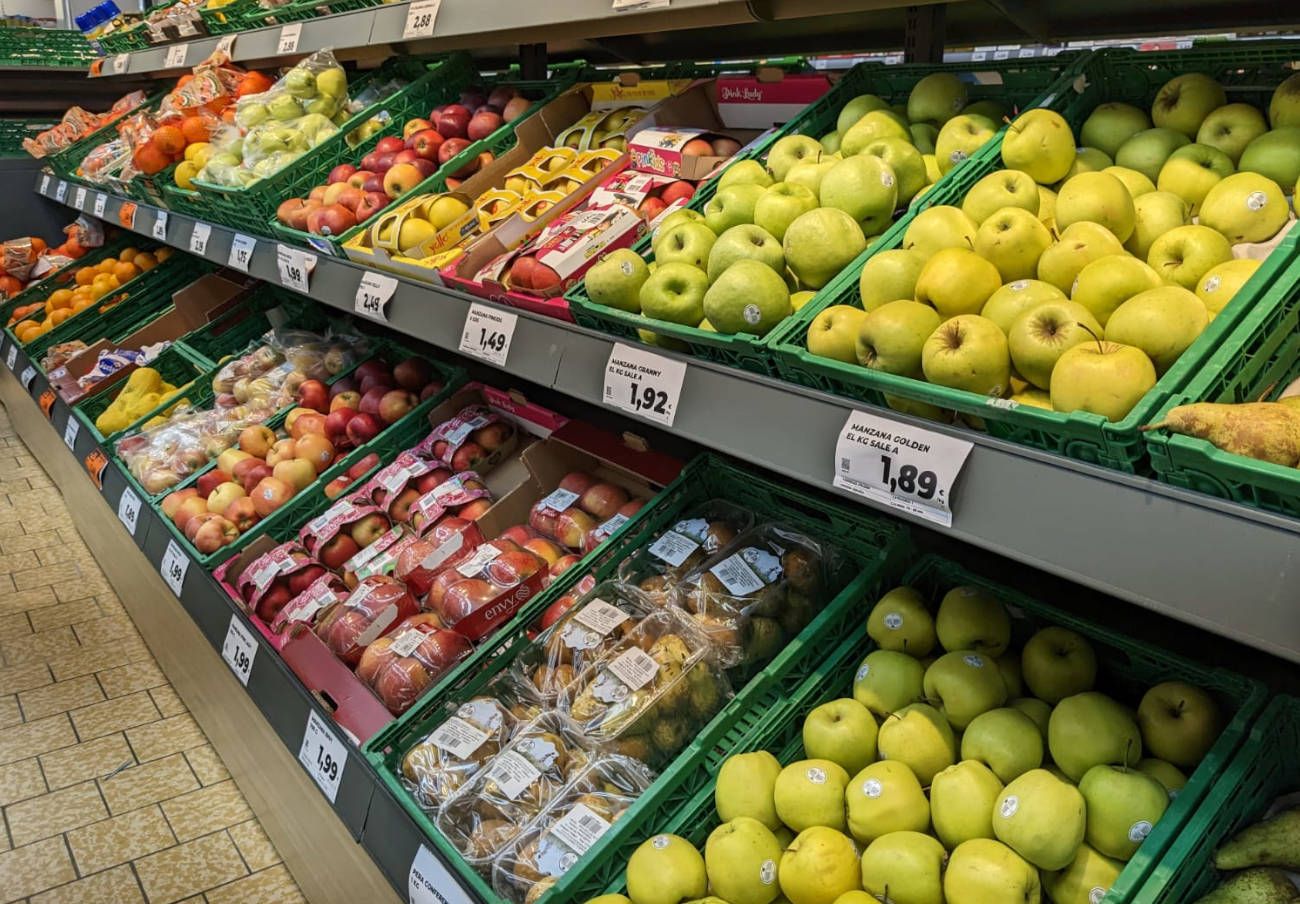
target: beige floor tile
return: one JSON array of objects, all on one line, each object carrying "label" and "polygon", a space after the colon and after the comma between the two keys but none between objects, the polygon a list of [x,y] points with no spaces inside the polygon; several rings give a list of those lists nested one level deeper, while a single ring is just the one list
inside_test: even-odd
[{"label": "beige floor tile", "polygon": [[111,777],[99,780],[101,789],[111,812],[117,814],[171,798],[196,789],[200,786],[183,755],[177,754],[170,757],[127,769]]},{"label": "beige floor tile", "polygon": [[139,762],[146,762],[174,753],[202,746],[208,741],[191,715],[182,714],[127,730],[126,736]]},{"label": "beige floor tile", "polygon": [[32,758],[0,766],[0,807],[22,800],[44,794],[47,790],[37,758]]},{"label": "beige floor tile", "polygon": [[228,831],[249,868],[255,872],[280,862],[280,857],[274,846],[256,819],[251,819],[245,822],[229,827]]},{"label": "beige floor tile", "polygon": [[0,764],[6,763],[65,747],[78,742],[67,713],[4,729],[0,734]]},{"label": "beige floor tile", "polygon": [[129,812],[76,830],[68,833],[68,841],[76,865],[81,875],[88,875],[113,866],[140,858],[175,845],[177,840],[158,806],[154,805]]},{"label": "beige floor tile", "polygon": [[23,636],[33,633],[33,626],[26,612],[0,616],[0,640],[6,640]]},{"label": "beige floor tile", "polygon": [[8,536],[0,532],[0,553],[9,554],[61,545],[63,542],[57,530],[52,529],[33,533],[26,533],[20,532],[12,536]]},{"label": "beige floor tile", "polygon": [[209,904],[305,904],[305,900],[298,889],[287,869],[283,866],[275,866],[206,893]]},{"label": "beige floor tile", "polygon": [[0,730],[23,722],[23,716],[19,708],[18,697],[14,695],[0,697]]},{"label": "beige floor tile", "polygon": [[32,610],[57,604],[59,600],[51,587],[39,587],[32,589],[19,591],[15,589],[10,576],[4,576],[12,582],[6,585],[8,589],[0,598],[0,613],[9,613]]},{"label": "beige floor tile", "polygon": [[147,691],[133,694],[74,710],[70,714],[80,739],[87,740],[157,720],[162,718]]},{"label": "beige floor tile", "polygon": [[0,884],[0,902],[16,901],[41,891],[67,883],[77,878],[64,841],[61,837],[55,837],[0,854],[0,877],[4,877],[4,882]]},{"label": "beige floor tile", "polygon": [[107,818],[108,812],[94,782],[87,782],[10,805],[5,810],[5,816],[14,846],[20,846]]},{"label": "beige floor tile", "polygon": [[42,567],[33,555],[33,565],[25,570],[12,572],[16,589],[20,591],[80,580],[89,576],[83,575],[76,563],[65,563]]},{"label": "beige floor tile", "polygon": [[57,602],[71,601],[82,598],[88,594],[96,594],[108,592],[112,589],[105,579],[101,575],[90,574],[83,574],[82,576],[70,578],[48,585],[54,592]]},{"label": "beige floor tile", "polygon": [[75,634],[83,645],[88,646],[103,644],[124,637],[136,636],[137,632],[134,625],[127,616],[108,616],[78,623],[73,626]]},{"label": "beige floor tile", "polygon": [[222,885],[247,874],[234,843],[225,832],[218,832],[135,861],[135,868],[151,904],[170,904],[183,898]]},{"label": "beige floor tile", "polygon": [[150,693],[160,712],[167,718],[189,712],[187,708],[171,686],[165,686],[152,689]]},{"label": "beige floor tile", "polygon": [[0,642],[0,653],[8,664],[19,664],[30,661],[47,661],[81,649],[70,625]]},{"label": "beige floor tile", "polygon": [[59,887],[32,897],[29,904],[144,904],[144,898],[139,885],[130,867],[124,865]]},{"label": "beige floor tile", "polygon": [[110,668],[95,674],[107,697],[113,698],[140,691],[165,685],[168,681],[156,664],[149,660]]},{"label": "beige floor tile", "polygon": [[162,802],[162,809],[177,839],[183,842],[251,819],[253,815],[233,781],[227,781]]},{"label": "beige floor tile", "polygon": [[30,615],[34,630],[42,631],[65,625],[71,625],[101,618],[105,615],[95,598],[91,597],[34,610]]},{"label": "beige floor tile", "polygon": [[42,755],[40,759],[40,766],[51,789],[61,788],[84,780],[103,777],[115,771],[125,763],[129,767],[136,762],[123,733],[116,733]]},{"label": "beige floor tile", "polygon": [[103,701],[105,698],[99,684],[93,676],[84,676],[21,693],[18,697],[26,719],[31,720],[79,708]]},{"label": "beige floor tile", "polygon": [[0,554],[0,573],[9,574],[38,568],[40,564],[36,551],[28,551]]},{"label": "beige floor tile", "polygon": [[43,548],[35,551],[39,562],[42,566],[72,562],[88,566],[93,561],[86,552],[67,545],[61,545],[53,547]]},{"label": "beige floor tile", "polygon": [[60,681],[143,660],[151,660],[151,656],[142,640],[132,638],[92,647],[84,647],[50,660],[49,665],[56,679]]},{"label": "beige floor tile", "polygon": [[195,774],[202,784],[206,786],[220,782],[230,777],[228,772],[220,758],[211,746],[206,746],[185,751],[185,756]]},{"label": "beige floor tile", "polygon": [[33,662],[6,668],[0,668],[0,694],[15,693],[52,683],[50,668],[45,663],[37,662]]}]

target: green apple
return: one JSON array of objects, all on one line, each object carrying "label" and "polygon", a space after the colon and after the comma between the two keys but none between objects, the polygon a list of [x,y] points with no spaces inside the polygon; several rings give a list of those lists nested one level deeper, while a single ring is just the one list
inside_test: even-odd
[{"label": "green apple", "polygon": [[1034,213],[1019,207],[1008,207],[995,212],[982,222],[977,232],[974,248],[975,252],[994,265],[1000,277],[999,283],[1031,278],[1036,274],[1039,257],[1053,242],[1051,234]]},{"label": "green apple", "polygon": [[922,377],[923,350],[926,341],[940,325],[941,319],[931,306],[912,301],[902,300],[889,303],[869,313],[860,325],[855,348],[856,363],[874,370],[915,378]]},{"label": "green apple", "polygon": [[1008,400],[1018,404],[1041,408],[1045,410],[1052,410],[1049,393],[1036,387],[1028,386],[1024,389],[1013,393]]},{"label": "green apple", "polygon": [[1006,845],[991,839],[975,838],[963,842],[951,852],[944,877],[944,894],[946,904],[1003,904],[1007,902],[1020,902],[1024,904],[1037,904],[1041,898],[1041,887],[1037,869]]},{"label": "green apple", "polygon": [[1056,243],[1045,251],[1039,259],[1038,278],[1055,286],[1067,294],[1072,292],[1075,279],[1086,265],[1105,256],[1123,253],[1123,245],[1106,227],[1087,221],[1074,223],[1062,230]]},{"label": "green apple", "polygon": [[1162,286],[1163,282],[1158,274],[1146,263],[1128,254],[1107,255],[1090,263],[1079,272],[1071,294],[1071,300],[1086,309],[1096,321],[1095,333],[1099,335],[1115,310],[1126,301],[1139,293]]},{"label": "green apple", "polygon": [[[909,127],[912,143],[918,152],[925,156],[933,157],[939,129],[931,123],[911,123]],[[934,181],[929,179],[927,170],[927,181]]]},{"label": "green apple", "polygon": [[266,108],[271,118],[283,122],[289,122],[301,118],[305,112],[301,103],[290,94],[286,93],[275,97],[266,104]]},{"label": "green apple", "polygon": [[704,859],[692,844],[677,835],[658,834],[642,843],[628,860],[626,875],[628,896],[634,904],[677,904],[681,901],[704,896],[707,892],[707,877]]},{"label": "green apple", "polygon": [[1050,399],[1053,409],[1060,412],[1085,411],[1116,421],[1122,420],[1156,383],[1156,371],[1151,361],[1141,349],[1112,342],[1097,342],[1076,346],[1063,354],[1053,371]]},{"label": "green apple", "polygon": [[788,289],[783,278],[767,264],[754,259],[744,259],[733,263],[708,288],[702,299],[703,314],[719,333],[745,333],[763,336],[792,312]]},{"label": "green apple", "polygon": [[1168,806],[1167,790],[1157,780],[1136,769],[1103,764],[1091,768],[1081,779],[1078,787],[1085,800],[1087,811],[1085,840],[1102,855],[1125,861],[1131,858]]},{"label": "green apple", "polygon": [[1009,333],[1012,325],[1019,316],[1046,302],[1067,300],[1063,292],[1054,285],[1035,279],[1023,279],[1005,284],[992,294],[980,312],[982,316],[994,321],[1004,333]]},{"label": "green apple", "polygon": [[1291,195],[1295,193],[1297,181],[1300,177],[1300,128],[1296,127],[1277,128],[1253,140],[1244,150],[1239,161],[1239,168],[1243,171],[1256,172],[1276,182],[1285,194]]},{"label": "green apple", "polygon": [[764,229],[754,224],[742,224],[728,229],[719,235],[710,250],[706,270],[710,283],[714,282],[735,263],[741,260],[755,260],[769,267],[781,277],[785,272],[784,254],[780,241]]},{"label": "green apple", "polygon": [[833,131],[821,137],[819,141],[825,154],[829,155],[839,153],[842,138],[841,132]]},{"label": "green apple", "polygon": [[695,222],[704,226],[704,215],[697,211],[686,208],[680,208],[666,215],[657,225],[652,235],[651,246],[653,251],[657,252],[662,239],[677,226],[689,222]]},{"label": "green apple", "polygon": [[979,226],[959,208],[945,205],[928,208],[916,215],[904,234],[903,248],[915,252],[927,261],[940,251],[947,249],[960,249],[969,251],[973,246]]},{"label": "green apple", "polygon": [[952,726],[935,707],[922,703],[912,703],[883,718],[877,737],[877,749],[882,761],[896,761],[907,766],[923,786],[928,786],[936,774],[957,761],[957,746]]},{"label": "green apple", "polygon": [[992,819],[993,808],[1004,785],[986,765],[973,759],[965,759],[937,773],[930,786],[930,809],[934,832],[945,847],[951,850],[963,842],[975,838],[993,838]]},{"label": "green apple", "polygon": [[838,764],[850,775],[855,774],[876,758],[877,725],[870,711],[863,704],[852,698],[840,698],[818,706],[805,717],[802,730],[802,738],[806,756],[815,759],[826,759]]},{"label": "green apple", "polygon": [[[790,297],[791,306],[794,311],[798,311],[816,296],[816,292],[804,290],[792,293]],[[786,282],[789,283],[789,277]]]},{"label": "green apple", "polygon": [[[876,602],[868,616],[866,628],[867,633],[880,649],[902,652],[919,657],[928,656],[936,642],[933,618],[927,609],[924,599],[918,591],[908,586],[900,586],[889,591]],[[916,359],[918,369],[920,343],[916,343]],[[933,323],[937,328],[938,322],[937,316]]]},{"label": "green apple", "polygon": [[586,273],[585,284],[589,296],[594,302],[621,310],[632,312],[641,312],[639,296],[640,290],[650,275],[648,267],[640,255],[628,249],[618,249],[605,256]]},{"label": "green apple", "polygon": [[859,285],[862,307],[867,313],[891,301],[914,298],[916,281],[925,263],[925,258],[915,250],[895,249],[876,253],[867,259],[861,271]]},{"label": "green apple", "polygon": [[1008,706],[1017,709],[1029,717],[1035,724],[1042,738],[1044,745],[1046,745],[1050,716],[1052,707],[1043,700],[1033,697],[1019,697],[1008,702]]},{"label": "green apple", "polygon": [[949,590],[941,601],[936,618],[936,632],[940,644],[946,651],[973,650],[994,658],[1000,656],[1007,651],[1011,636],[1010,619],[1002,602],[990,593],[976,586],[964,585]]},{"label": "green apple", "polygon": [[889,110],[889,105],[877,95],[863,94],[853,98],[841,109],[836,122],[836,131],[842,135],[868,113],[877,110]]},{"label": "green apple", "polygon": [[776,813],[774,802],[775,783],[782,768],[775,756],[765,750],[729,756],[723,763],[718,773],[715,789],[715,807],[720,819],[725,822],[741,817],[749,817],[757,820],[771,830],[779,828],[781,823]]},{"label": "green apple", "polygon": [[866,241],[861,228],[853,217],[841,210],[830,208],[820,208],[799,216],[787,230],[783,242],[787,264],[798,280],[800,285],[816,289],[823,287],[866,248]]},{"label": "green apple", "polygon": [[1076,156],[1076,145],[1070,126],[1060,114],[1045,108],[1034,108],[1023,113],[1009,125],[1002,139],[1001,158],[1006,167],[1026,172],[1039,184],[1052,184],[1062,179],[1069,170]]},{"label": "green apple", "polygon": [[1038,186],[1039,204],[1038,216],[1041,221],[1055,232],[1055,212],[1057,197],[1057,192],[1042,185]]},{"label": "green apple", "polygon": [[866,901],[887,900],[903,904],[944,904],[942,886],[942,872],[947,856],[942,844],[920,831],[896,831],[878,837],[868,845],[861,859],[863,886],[875,897],[867,896]]},{"label": "green apple", "polygon": [[740,184],[753,184],[764,188],[772,185],[775,181],[767,170],[760,162],[751,159],[737,161],[728,165],[718,181],[718,189]]},{"label": "green apple", "polygon": [[1002,397],[1008,391],[1010,382],[1010,360],[1006,337],[994,322],[975,314],[962,314],[944,321],[927,340],[922,349],[922,369],[927,381],[939,385],[974,393],[981,396]]},{"label": "green apple", "polygon": [[1223,152],[1235,166],[1247,146],[1254,140],[1268,131],[1268,125],[1260,111],[1252,105],[1244,103],[1231,103],[1219,107],[1210,113],[1201,124],[1196,137],[1197,143],[1213,147]]},{"label": "green apple", "polygon": [[1116,177],[1121,181],[1134,199],[1142,195],[1156,190],[1152,180],[1142,173],[1127,167],[1115,165],[1107,167],[1101,171]]},{"label": "green apple", "polygon": [[727,186],[719,189],[704,207],[705,223],[715,234],[720,235],[728,229],[734,226],[752,223],[757,202],[764,193],[764,188],[755,184],[745,183]]},{"label": "green apple", "polygon": [[647,317],[695,327],[704,317],[704,298],[709,288],[707,276],[704,271],[685,263],[666,263],[660,265],[648,278],[642,286],[639,295],[641,310]]},{"label": "green apple", "polygon": [[[923,159],[925,163],[927,181],[932,184],[937,182],[941,179],[943,174],[939,168],[935,152],[923,153]],[[928,188],[924,189],[914,197],[913,203],[923,195]]]},{"label": "green apple", "polygon": [[1206,307],[1211,320],[1225,307],[1260,267],[1261,261],[1248,258],[1226,261],[1210,269],[1197,284],[1196,293]]},{"label": "green apple", "polygon": [[866,845],[886,834],[897,831],[925,831],[930,825],[930,811],[928,801],[919,779],[905,763],[892,760],[883,760],[868,765],[861,769],[848,784],[845,794],[847,806],[849,834],[860,844]]},{"label": "green apple", "polygon": [[795,165],[787,173],[785,184],[790,185],[800,185],[810,190],[815,196],[819,196],[821,183],[826,173],[840,160],[836,159],[828,159],[815,162],[803,162]]},{"label": "green apple", "polygon": [[1174,193],[1187,203],[1193,216],[1199,212],[1201,203],[1211,188],[1225,177],[1232,174],[1235,168],[1231,159],[1219,149],[1201,144],[1190,144],[1180,148],[1173,153],[1161,168],[1157,181],[1158,190]]},{"label": "green apple", "polygon": [[963,113],[947,121],[941,128],[935,142],[935,155],[938,168],[941,174],[946,173],[976,153],[981,147],[995,136],[998,128],[996,122],[982,115]]},{"label": "green apple", "polygon": [[970,103],[962,110],[962,114],[978,115],[983,116],[996,123],[1001,123],[1008,114],[1007,108],[1000,102],[994,99],[987,98]]},{"label": "green apple", "polygon": [[822,826],[814,826],[800,832],[785,850],[779,863],[778,874],[781,891],[791,904],[832,904],[844,893],[861,888],[861,865],[853,841],[841,832]]},{"label": "green apple", "polygon": [[943,654],[927,668],[923,683],[925,698],[936,705],[954,729],[963,730],[979,715],[1002,705],[1007,699],[1006,687],[997,668],[995,660],[972,650],[957,650]]},{"label": "green apple", "polygon": [[1171,681],[1156,685],[1145,693],[1138,708],[1138,723],[1147,749],[1157,757],[1184,768],[1194,768],[1201,761],[1217,739],[1223,724],[1219,708],[1214,699],[1201,688],[1183,682]]},{"label": "green apple", "polygon": [[777,815],[785,825],[798,832],[813,826],[825,826],[841,831],[846,831],[845,810],[845,790],[851,776],[838,764],[825,759],[806,759],[792,763],[784,768],[778,776],[774,788],[774,799]]},{"label": "green apple", "polygon": [[704,858],[710,891],[731,904],[770,904],[779,894],[778,865],[783,853],[782,848],[770,830],[758,820],[742,816],[721,824],[710,833],[705,845]]},{"label": "green apple", "polygon": [[1113,160],[1101,150],[1093,147],[1078,147],[1076,151],[1076,156],[1070,168],[1062,179],[1057,184],[1058,188],[1073,177],[1082,173],[1093,172],[1100,172],[1113,165]]},{"label": "green apple", "polygon": [[1138,258],[1144,261],[1148,259],[1151,246],[1157,238],[1170,231],[1191,222],[1190,209],[1182,198],[1170,192],[1154,191],[1142,195],[1134,200],[1135,216],[1135,230],[1124,245],[1125,249]]},{"label": "green apple", "polygon": [[884,231],[892,220],[898,199],[898,184],[891,167],[881,158],[863,154],[840,161],[823,177],[819,195],[821,206],[845,211],[857,221],[864,235],[876,235]]},{"label": "green apple", "polygon": [[973,760],[986,765],[1001,782],[1006,783],[1043,764],[1043,741],[1037,726],[1029,716],[1015,708],[1002,707],[984,712],[972,719],[962,735],[960,753],[963,760]]},{"label": "green apple", "polygon": [[588,899],[584,904],[631,904],[630,899],[621,894],[607,894]]},{"label": "green apple", "polygon": [[1273,129],[1295,126],[1300,126],[1300,72],[1290,76],[1278,86],[1271,98],[1268,111],[1269,119]]},{"label": "green apple", "polygon": [[1138,133],[1129,138],[1117,151],[1115,157],[1116,164],[1140,172],[1153,182],[1157,181],[1159,172],[1172,153],[1180,147],[1191,143],[1187,135],[1175,130],[1166,128],[1152,128]]},{"label": "green apple", "polygon": [[1150,358],[1158,373],[1164,373],[1204,330],[1209,322],[1209,316],[1203,302],[1192,292],[1178,286],[1164,286],[1142,292],[1120,305],[1109,319],[1105,329],[1105,338],[1110,341],[1139,348]]},{"label": "green apple", "polygon": [[825,151],[817,139],[804,135],[789,135],[780,139],[772,146],[767,158],[767,168],[775,182],[785,181],[785,176],[794,165],[807,160],[817,161]]},{"label": "green apple", "polygon": [[915,287],[916,301],[932,305],[944,318],[978,314],[991,295],[1003,284],[997,267],[973,251],[961,248],[945,248],[930,256],[918,276]]},{"label": "green apple", "polygon": [[1079,849],[1071,863],[1063,870],[1046,875],[1043,879],[1043,884],[1050,900],[1056,904],[1100,904],[1107,892],[1118,878],[1124,867],[1123,863],[1104,856],[1085,843]]},{"label": "green apple", "polygon": [[1056,224],[1063,231],[1078,222],[1092,222],[1104,226],[1122,243],[1134,231],[1135,211],[1132,197],[1122,182],[1114,176],[1101,172],[1088,172],[1072,177],[1059,190],[1056,208]]},{"label": "green apple", "polygon": [[1174,77],[1159,89],[1152,106],[1152,118],[1155,126],[1172,129],[1188,136],[1195,136],[1202,123],[1213,111],[1226,103],[1226,95],[1222,86],[1208,76],[1198,73],[1190,73]]},{"label": "green apple", "polygon": [[1058,626],[1050,626],[1039,630],[1026,643],[1021,653],[1022,673],[1026,684],[1032,694],[1049,704],[1055,704],[1067,697],[1091,690],[1095,684],[1097,669],[1096,655],[1088,640],[1074,631]]},{"label": "green apple", "polygon": [[1077,787],[1042,768],[1027,771],[1005,786],[995,805],[992,818],[994,834],[1029,862],[1044,870],[1064,869],[1073,859],[1084,838],[1086,825],[1085,800]]},{"label": "green apple", "polygon": [[996,212],[1009,207],[1021,208],[1036,216],[1039,212],[1040,198],[1037,185],[1029,175],[1018,170],[1006,169],[993,172],[979,180],[967,193],[962,203],[962,209],[976,224],[980,224]]},{"label": "green apple", "polygon": [[655,249],[656,263],[661,266],[672,263],[686,264],[704,271],[717,238],[717,234],[702,222],[691,221],[677,224],[667,231],[660,234]]},{"label": "green apple", "polygon": [[846,159],[863,153],[866,147],[879,139],[893,137],[910,143],[911,135],[907,122],[892,111],[884,110],[876,110],[866,114],[843,134],[840,150]]},{"label": "green apple", "polygon": [[1151,121],[1145,112],[1129,104],[1108,101],[1095,107],[1081,127],[1079,139],[1083,145],[1097,148],[1112,158],[1128,138],[1151,127]]},{"label": "green apple", "polygon": [[1149,776],[1157,781],[1164,787],[1171,802],[1176,798],[1181,790],[1187,783],[1187,776],[1177,767],[1167,761],[1156,758],[1144,758],[1136,766],[1137,770]]},{"label": "green apple", "polygon": [[905,206],[928,184],[923,156],[911,142],[898,138],[888,137],[877,140],[863,148],[862,155],[878,157],[889,165],[897,181],[897,206]]},{"label": "green apple", "polygon": [[962,111],[968,100],[968,88],[954,73],[930,73],[916,83],[910,92],[907,103],[907,119],[914,123],[929,122],[940,126]]},{"label": "green apple", "polygon": [[[754,213],[754,224],[770,233],[779,242],[783,237],[790,224],[801,214],[815,209],[819,206],[817,194],[806,186],[788,182],[780,182],[768,187],[756,203]],[[799,166],[809,166],[809,164],[799,164]]]},{"label": "green apple", "polygon": [[888,650],[875,650],[865,657],[856,671],[853,692],[854,699],[866,706],[871,712],[883,719],[922,699],[925,668],[918,659],[905,653]]},{"label": "green apple", "polygon": [[[1008,698],[1017,697],[1024,693],[1024,688],[1019,657],[1013,651],[995,659],[1006,689]],[[1028,391],[1034,387],[1026,387],[1024,391]]]},{"label": "green apple", "polygon": [[820,312],[808,327],[807,347],[812,354],[851,364],[857,362],[856,349],[860,328],[867,315],[862,309],[848,305],[833,305]]},{"label": "green apple", "polygon": [[1290,210],[1286,197],[1277,183],[1256,173],[1240,172],[1223,179],[1211,188],[1202,203],[1199,223],[1221,233],[1231,244],[1264,242],[1274,237],[1289,221]]},{"label": "green apple", "polygon": [[1138,727],[1127,709],[1106,695],[1092,690],[1065,698],[1056,705],[1049,721],[1048,744],[1053,761],[1073,781],[1078,781],[1094,765],[1137,763],[1142,755],[1142,741]]}]

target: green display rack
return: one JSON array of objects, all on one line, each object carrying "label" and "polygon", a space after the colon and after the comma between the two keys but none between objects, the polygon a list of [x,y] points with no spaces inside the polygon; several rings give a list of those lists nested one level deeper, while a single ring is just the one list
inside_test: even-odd
[{"label": "green display rack", "polygon": [[79,31],[26,27],[6,27],[0,28],[0,66],[13,66],[87,68],[97,57],[97,52]]},{"label": "green display rack", "polygon": [[207,372],[175,343],[146,366],[159,372],[163,380],[182,390],[177,397],[157,406],[121,429],[105,434],[97,427],[96,420],[117,398],[125,386],[124,379],[94,392],[76,404],[73,410],[83,426],[101,447],[106,448],[133,428],[141,426],[151,418],[165,413],[170,409],[193,402],[189,391],[202,385]]},{"label": "green display rack", "polygon": [[[861,306],[859,275],[866,260],[875,253],[899,247],[904,233],[899,223],[785,324],[779,325],[771,342],[780,375],[790,381],[883,407],[890,396],[972,416],[992,436],[1130,473],[1145,469],[1145,447],[1140,430],[1173,392],[1182,387],[1247,314],[1254,316],[1277,304],[1283,294],[1277,283],[1296,254],[1297,238],[1294,234],[1268,258],[1257,273],[1126,417],[1114,422],[1087,412],[1060,413],[893,375],[812,355],[806,345],[808,328],[819,312],[833,305]],[[1266,108],[1272,92],[1288,75],[1297,50],[1291,45],[1244,42],[1171,52],[1140,52],[1123,49],[1098,51],[1060,81],[1042,105],[1059,111],[1077,132],[1092,109],[1102,102],[1121,101],[1147,108],[1161,86],[1172,77],[1187,72],[1204,72],[1221,81],[1231,101],[1251,101]],[[918,207],[945,204],[959,206],[969,189],[981,178],[1002,168],[1000,134],[924,196]]]},{"label": "green display rack", "polygon": [[[784,137],[799,134],[820,137],[834,130],[838,114],[848,101],[861,94],[874,94],[892,103],[904,103],[913,86],[925,76],[939,72],[982,77],[969,87],[971,101],[990,99],[1019,107],[1039,105],[1065,72],[1072,71],[1083,59],[1077,54],[1063,54],[1056,57],[973,64],[911,64],[887,66],[876,62],[860,63],[847,72],[831,90],[781,127],[743,149],[736,159],[764,159],[774,143]],[[565,294],[576,324],[638,342],[644,330],[658,337],[656,344],[688,352],[695,357],[767,375],[777,375],[777,368],[770,349],[781,327],[761,337],[746,333],[724,334],[657,320],[592,302],[582,282]],[[717,178],[700,184],[687,207],[700,212],[716,192]],[[644,237],[632,248],[648,261],[653,261],[650,236]],[[970,165],[955,168],[938,184],[943,185]],[[864,252],[844,272],[856,271],[869,252]]]},{"label": "green display rack", "polygon": [[451,672],[423,701],[373,738],[364,749],[383,782],[480,901],[507,904],[442,835],[400,779],[402,756],[468,698],[480,693],[532,643],[527,631],[544,609],[571,589],[581,575],[592,573],[597,581],[612,579],[627,552],[648,546],[666,529],[702,503],[718,498],[732,500],[752,511],[759,521],[778,521],[836,548],[842,557],[844,580],[836,597],[778,656],[755,674],[619,820],[542,900],[583,901],[611,883],[643,833],[653,831],[712,777],[705,763],[716,760],[721,745],[766,718],[766,706],[782,697],[823,665],[826,650],[843,636],[861,635],[865,600],[874,598],[898,572],[909,540],[906,530],[854,509],[827,502],[795,488],[775,483],[707,455],[694,460],[652,505],[644,507],[607,545],[575,566],[520,611],[501,635],[507,638],[485,646]]},{"label": "green display rack", "polygon": [[105,245],[91,251],[79,259],[71,261],[62,267],[46,275],[37,282],[31,283],[20,293],[0,303],[0,316],[6,324],[11,313],[19,307],[35,302],[44,301],[49,294],[59,288],[74,286],[74,274],[80,267],[99,262],[108,256],[116,256],[118,251],[133,240],[129,238],[109,239]]},{"label": "green display rack", "polygon": [[34,138],[40,133],[54,127],[58,122],[47,119],[2,118],[0,122],[0,157],[9,157],[24,158],[28,155],[22,144],[25,139]]}]

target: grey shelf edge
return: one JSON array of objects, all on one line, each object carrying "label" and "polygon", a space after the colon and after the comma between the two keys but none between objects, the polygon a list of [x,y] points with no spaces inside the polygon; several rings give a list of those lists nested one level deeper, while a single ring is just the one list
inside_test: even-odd
[{"label": "grey shelf edge", "polygon": [[[657,353],[687,362],[682,398],[672,431],[692,441],[925,527],[934,526],[906,513],[878,506],[832,486],[835,442],[850,412],[857,409],[972,442],[974,446],[954,492],[952,537],[1293,661],[1300,662],[1300,615],[1292,589],[1300,579],[1300,521],[1082,463],[767,378],[656,349]],[[519,316],[505,372],[593,404],[602,405],[603,377],[613,338],[518,309],[504,309]],[[387,308],[387,323],[397,331],[455,353],[472,297],[449,289],[402,280]],[[321,255],[312,277],[310,298],[352,313],[357,286],[366,269],[343,259]],[[253,276],[277,283],[276,240],[260,237],[249,268]],[[205,256],[225,265],[235,231],[212,224]],[[188,250],[194,219],[169,213],[167,243]],[[155,211],[140,205],[133,230],[150,235]],[[37,190],[55,198],[59,179],[37,180]],[[116,223],[117,199],[109,196],[105,214]],[[81,208],[92,211],[97,190],[89,189]],[[68,186],[64,203],[75,207],[76,188]]]}]

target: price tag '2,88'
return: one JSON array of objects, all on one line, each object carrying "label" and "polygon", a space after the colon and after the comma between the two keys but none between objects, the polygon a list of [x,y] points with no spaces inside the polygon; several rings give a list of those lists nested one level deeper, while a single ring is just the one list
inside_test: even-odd
[{"label": "price tag '2,88'", "polygon": [[506,364],[513,335],[518,319],[516,314],[473,303],[469,308],[459,346],[460,351],[502,367]]},{"label": "price tag '2,88'", "polygon": [[415,0],[409,6],[403,32],[403,40],[408,40],[424,37],[430,37],[434,34],[437,19],[442,0]]},{"label": "price tag '2,88'", "polygon": [[608,360],[604,379],[603,400],[608,405],[668,426],[672,426],[681,397],[686,368],[685,363],[620,343],[615,343]]}]

